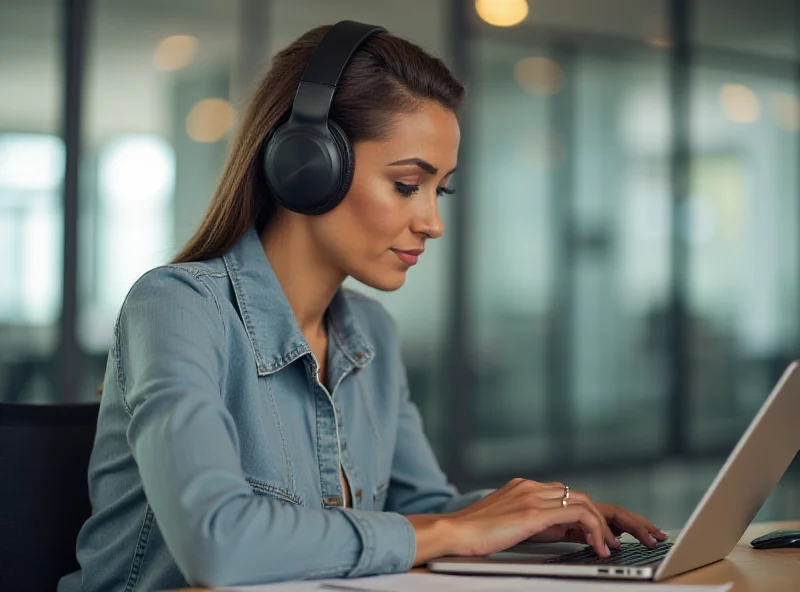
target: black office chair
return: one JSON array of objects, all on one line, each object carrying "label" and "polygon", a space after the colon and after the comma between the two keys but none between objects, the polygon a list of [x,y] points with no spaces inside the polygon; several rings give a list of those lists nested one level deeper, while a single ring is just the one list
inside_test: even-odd
[{"label": "black office chair", "polygon": [[95,434],[99,405],[35,405],[0,403],[0,590],[17,592],[32,591],[55,591],[59,578],[79,568],[75,556],[75,544],[79,529],[91,513],[87,481],[88,464]]}]

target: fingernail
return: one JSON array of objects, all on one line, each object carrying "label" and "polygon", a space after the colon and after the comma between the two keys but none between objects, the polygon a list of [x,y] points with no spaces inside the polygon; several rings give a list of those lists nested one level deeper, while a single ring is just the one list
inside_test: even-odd
[{"label": "fingernail", "polygon": [[668,536],[665,532],[659,529],[656,534],[660,537],[666,539]]},{"label": "fingernail", "polygon": [[611,554],[608,546],[606,543],[605,548],[606,554],[610,556],[610,554]]},{"label": "fingernail", "polygon": [[655,545],[659,544],[658,543],[654,536],[650,535],[649,538],[651,542]]}]

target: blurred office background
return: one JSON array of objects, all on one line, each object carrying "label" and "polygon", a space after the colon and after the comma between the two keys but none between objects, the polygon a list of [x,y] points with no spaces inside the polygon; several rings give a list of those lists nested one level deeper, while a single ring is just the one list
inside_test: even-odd
[{"label": "blurred office background", "polygon": [[[129,287],[142,272],[168,261],[195,229],[210,199],[232,134],[249,92],[275,52],[311,27],[347,18],[382,24],[446,60],[469,85],[456,194],[441,201],[447,229],[397,294],[377,294],[399,322],[413,395],[442,466],[460,487],[496,486],[515,476],[564,480],[602,500],[622,504],[669,528],[681,525],[787,364],[800,350],[800,0],[136,0],[0,0],[0,399],[33,403],[97,401],[116,314]],[[800,518],[800,470],[791,470],[761,512],[762,519]]]}]

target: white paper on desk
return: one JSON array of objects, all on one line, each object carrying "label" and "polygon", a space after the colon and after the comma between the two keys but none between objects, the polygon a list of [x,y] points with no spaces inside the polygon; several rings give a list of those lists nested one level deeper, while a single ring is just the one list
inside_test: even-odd
[{"label": "white paper on desk", "polygon": [[297,582],[289,582],[259,586],[250,586],[224,589],[233,592],[273,592],[278,591],[301,592],[333,591],[350,592],[461,592],[483,591],[488,592],[727,592],[732,587],[732,583],[708,586],[704,585],[656,585],[652,583],[623,583],[619,581],[607,582],[597,580],[585,581],[540,578],[453,576],[437,574],[407,573],[403,574],[345,579],[316,580]]}]

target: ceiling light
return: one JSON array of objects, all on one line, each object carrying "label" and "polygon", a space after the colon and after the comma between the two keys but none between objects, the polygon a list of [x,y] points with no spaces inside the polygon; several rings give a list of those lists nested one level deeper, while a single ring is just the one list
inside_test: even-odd
[{"label": "ceiling light", "polygon": [[502,27],[507,27],[515,25],[523,21],[528,14],[529,9],[527,0],[476,0],[475,4],[476,10],[481,19],[492,25]]},{"label": "ceiling light", "polygon": [[731,120],[738,123],[750,123],[756,121],[760,114],[760,105],[758,97],[753,90],[746,86],[739,84],[724,84],[720,90],[720,104],[725,115]]},{"label": "ceiling light", "polygon": [[195,37],[187,35],[174,35],[164,39],[159,43],[154,52],[153,59],[155,67],[160,70],[167,71],[173,71],[178,70],[184,67],[193,59],[197,52],[198,46],[198,41]]},{"label": "ceiling light", "polygon": [[223,138],[232,126],[234,119],[234,111],[231,105],[227,100],[219,98],[211,98],[199,101],[190,110],[186,120],[186,128],[188,136],[197,142],[208,143],[216,142]]}]

